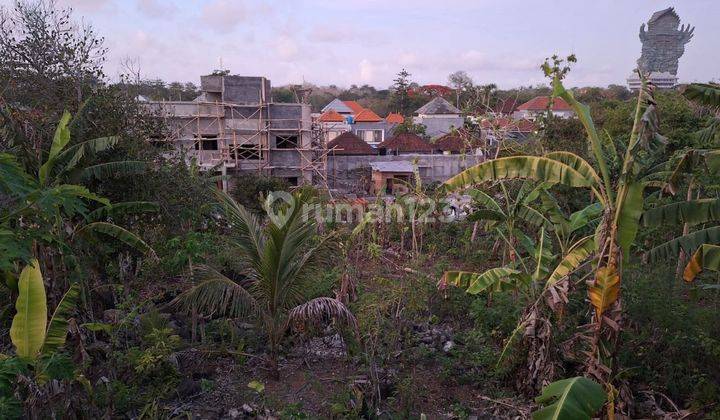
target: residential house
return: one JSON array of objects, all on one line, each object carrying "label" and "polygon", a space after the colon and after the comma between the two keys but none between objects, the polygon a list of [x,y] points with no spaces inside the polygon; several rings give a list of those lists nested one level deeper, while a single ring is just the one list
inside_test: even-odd
[{"label": "residential house", "polygon": [[444,135],[436,139],[432,144],[434,150],[445,155],[458,154],[471,154],[482,155],[482,141],[478,136],[465,129],[460,129]]},{"label": "residential house", "polygon": [[377,162],[370,162],[372,182],[371,187],[370,194],[376,194],[380,192],[393,195],[400,195],[408,193],[410,190],[409,186],[413,180],[415,168],[411,161],[402,160],[401,161]]},{"label": "residential house", "polygon": [[385,121],[390,124],[403,124],[404,122],[404,118],[401,114],[397,113],[390,113],[385,117]]},{"label": "residential house", "polygon": [[345,132],[336,137],[331,141],[327,143],[327,148],[331,156],[369,155],[373,155],[377,154],[377,150],[351,132]]},{"label": "residential house", "polygon": [[438,96],[430,101],[419,109],[415,111],[416,116],[413,119],[414,123],[424,125],[426,129],[426,135],[432,138],[437,137],[450,132],[454,129],[458,129],[464,127],[464,119],[461,114],[461,111],[442,97]]},{"label": "residential house", "polygon": [[326,141],[330,141],[342,133],[348,131],[352,132],[370,145],[376,146],[382,142],[391,135],[393,129],[403,121],[402,116],[397,114],[388,114],[393,117],[390,120],[384,119],[371,110],[363,107],[355,101],[343,101],[338,99],[334,99],[322,109],[322,113],[317,119],[326,133],[325,137]]},{"label": "residential house", "polygon": [[513,114],[513,113],[520,104],[518,102],[515,98],[507,97],[509,98],[499,99],[493,108],[493,112],[497,115],[509,116]]},{"label": "residential house", "polygon": [[429,154],[433,152],[433,148],[430,143],[416,135],[411,133],[401,133],[390,138],[378,145],[377,147],[381,155],[395,154],[396,155],[404,154],[425,153]]},{"label": "residential house", "polygon": [[513,118],[517,120],[525,119],[533,121],[539,116],[545,114],[549,111],[555,116],[562,118],[571,118],[576,115],[570,106],[565,100],[559,97],[551,98],[547,96],[538,96],[518,106],[513,114]]},{"label": "residential house", "polygon": [[328,142],[332,140],[341,134],[350,131],[350,125],[347,121],[345,116],[342,115],[334,109],[330,109],[319,116],[317,120],[322,129],[325,134],[325,141]]}]

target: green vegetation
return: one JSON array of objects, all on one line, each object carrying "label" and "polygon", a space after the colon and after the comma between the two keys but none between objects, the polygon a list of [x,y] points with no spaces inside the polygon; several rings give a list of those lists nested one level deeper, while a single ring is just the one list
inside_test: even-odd
[{"label": "green vegetation", "polygon": [[[254,175],[232,180],[229,194],[218,190],[218,174],[201,169],[181,152],[151,141],[167,129],[133,100],[139,94],[189,98],[195,87],[157,84],[155,94],[131,75],[112,85],[102,75],[103,46],[91,28],[74,28],[69,11],[21,4],[4,12],[5,24],[0,32],[0,79],[4,86],[0,108],[0,334],[0,410],[0,418],[182,418],[186,417],[365,418],[509,417],[567,419],[621,416],[717,418],[720,414],[720,232],[719,85],[692,84],[679,91],[658,92],[647,84],[635,97],[621,87],[566,89],[562,83],[575,57],[550,59],[543,67],[552,85],[503,92],[491,83],[476,86],[464,73],[453,74],[451,99],[471,114],[505,99],[545,93],[565,99],[577,113],[578,119],[543,118],[537,134],[523,144],[502,145],[496,158],[467,169],[441,185],[422,185],[419,168],[389,219],[374,220],[365,206],[353,222],[325,221],[311,206],[345,203],[310,185],[292,189],[281,180]],[[348,99],[382,102],[387,109],[407,113],[427,95],[401,71],[391,92],[356,87],[344,92]],[[459,218],[448,221],[428,202],[456,194],[469,199]],[[419,130],[410,121],[399,130]],[[48,71],[38,71],[38,62],[48,63]]]}]

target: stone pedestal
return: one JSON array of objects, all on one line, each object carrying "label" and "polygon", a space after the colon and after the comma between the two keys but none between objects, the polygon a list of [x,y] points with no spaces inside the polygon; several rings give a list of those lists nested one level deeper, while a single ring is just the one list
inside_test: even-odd
[{"label": "stone pedestal", "polygon": [[[648,76],[648,81],[652,82],[658,89],[671,89],[676,87],[678,83],[678,77],[668,72],[651,72]],[[641,81],[637,74],[632,74],[627,79],[629,89],[634,90],[639,90],[642,85]]]}]

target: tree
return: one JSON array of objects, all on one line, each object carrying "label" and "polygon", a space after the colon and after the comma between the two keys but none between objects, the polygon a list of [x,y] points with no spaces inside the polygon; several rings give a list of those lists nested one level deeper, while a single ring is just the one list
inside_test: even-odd
[{"label": "tree", "polygon": [[0,82],[3,86],[4,96],[8,102],[24,104],[57,119],[66,106],[77,110],[89,91],[104,77],[102,69],[105,51],[103,38],[97,36],[90,25],[78,25],[71,21],[71,9],[57,9],[53,1],[43,0],[35,2],[20,0],[11,7],[0,7]]},{"label": "tree", "polygon": [[[553,79],[553,95],[564,99],[573,109],[584,126],[592,154],[599,170],[580,157],[569,152],[554,152],[542,156],[516,156],[491,160],[468,169],[445,182],[446,190],[453,191],[482,182],[521,178],[573,187],[589,188],[603,207],[603,215],[597,230],[594,253],[595,265],[594,279],[590,282],[588,293],[593,314],[585,367],[588,374],[596,378],[611,391],[613,374],[617,367],[613,362],[619,343],[619,334],[622,327],[621,282],[624,261],[629,259],[631,248],[638,230],[644,202],[645,187],[649,184],[645,177],[666,140],[656,132],[659,124],[652,87],[644,84],[638,95],[632,130],[623,157],[619,154],[612,139],[601,139],[590,116],[589,108],[575,100],[574,96],[563,87],[562,79],[570,69],[554,56],[552,62],[547,61],[543,67],[545,74]],[[617,174],[611,174],[611,162],[618,162]],[[567,62],[575,62],[571,55]]]},{"label": "tree", "polygon": [[[318,322],[326,317],[344,322],[356,329],[356,320],[347,308],[337,299],[322,296],[314,297],[312,293],[322,255],[319,251],[324,242],[315,243],[316,221],[311,217],[304,220],[303,205],[310,203],[310,194],[305,190],[293,195],[293,204],[290,209],[281,209],[281,217],[272,217],[264,227],[258,218],[222,191],[216,191],[217,197],[222,206],[224,216],[230,225],[231,242],[239,257],[244,270],[242,278],[231,279],[212,267],[200,266],[195,268],[198,284],[185,292],[175,300],[176,304],[207,314],[220,314],[234,318],[250,315],[258,322],[267,336],[269,351],[269,366],[275,378],[279,377],[278,358],[281,342],[289,328],[294,325]],[[273,210],[266,203],[266,209],[269,213]],[[267,202],[273,202],[272,195]]]},{"label": "tree", "polygon": [[460,108],[460,97],[462,92],[467,89],[472,87],[473,83],[472,78],[464,71],[456,71],[448,76],[448,83],[455,88],[456,96],[456,107]]},{"label": "tree", "polygon": [[[646,211],[641,218],[645,227],[683,225],[682,234],[649,250],[648,258],[651,262],[678,257],[678,275],[682,272],[684,280],[691,282],[703,270],[719,271],[720,267],[718,256],[720,240],[720,227],[705,225],[720,220],[720,198],[701,198],[701,191],[713,184],[720,169],[720,152],[717,141],[720,130],[720,118],[716,117],[704,128],[695,133],[692,139],[692,148],[684,150],[667,179],[667,190],[674,195],[683,181],[687,179],[687,188],[686,201],[668,204]],[[684,89],[683,96],[701,106],[706,107],[714,111],[720,110],[720,86],[713,84],[691,84]],[[699,230],[690,233],[690,227],[700,226]],[[688,255],[693,255],[686,266],[686,259]]]},{"label": "tree", "polygon": [[[110,177],[123,173],[136,173],[145,167],[144,162],[121,161],[98,163],[92,161],[95,154],[111,148],[118,142],[118,137],[104,137],[70,145],[71,141],[70,114],[66,112],[57,126],[48,156],[28,165],[29,170],[24,168],[15,156],[0,152],[0,193],[9,198],[9,205],[0,209],[0,249],[12,250],[0,256],[0,269],[15,277],[15,266],[19,263],[27,263],[31,257],[38,259],[50,276],[51,292],[64,280],[69,280],[70,271],[78,268],[77,259],[82,239],[93,239],[97,234],[109,236],[129,246],[148,252],[153,252],[138,236],[115,224],[105,221],[114,212],[116,217],[123,208],[127,211],[145,211],[151,203],[124,203],[113,209],[108,200],[92,192],[87,188],[71,181]],[[101,204],[100,208],[90,211],[92,204]],[[93,258],[97,259],[98,249],[93,249]]]},{"label": "tree", "polygon": [[410,103],[409,97],[411,84],[410,77],[412,75],[403,68],[397,75],[396,79],[393,80],[393,84],[390,88],[392,92],[391,101],[391,105],[393,109],[405,116],[410,116],[410,111],[409,107]]},{"label": "tree", "polygon": [[415,134],[421,137],[426,137],[426,129],[425,125],[421,124],[414,123],[411,117],[406,117],[403,122],[404,123],[399,124],[393,129],[392,134],[397,135],[407,133]]}]

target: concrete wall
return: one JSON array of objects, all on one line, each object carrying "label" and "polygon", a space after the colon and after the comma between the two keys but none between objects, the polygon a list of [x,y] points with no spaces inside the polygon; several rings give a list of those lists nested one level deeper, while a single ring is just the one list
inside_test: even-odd
[{"label": "concrete wall", "polygon": [[369,177],[370,171],[370,162],[408,161],[412,162],[417,158],[417,165],[423,182],[443,182],[463,170],[482,162],[483,156],[467,155],[441,155],[410,154],[395,156],[328,156],[327,174],[330,188],[352,193],[361,194],[362,192],[356,190],[363,176]]}]

